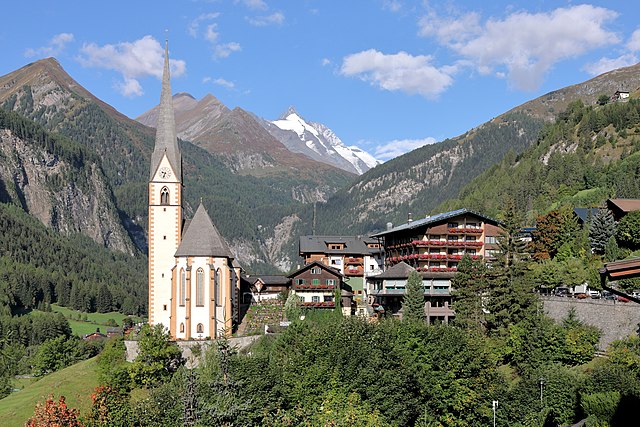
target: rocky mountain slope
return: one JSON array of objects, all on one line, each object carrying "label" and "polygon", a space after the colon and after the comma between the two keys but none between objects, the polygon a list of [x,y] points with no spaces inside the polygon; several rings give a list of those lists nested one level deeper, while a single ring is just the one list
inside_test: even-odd
[{"label": "rocky mountain slope", "polygon": [[[176,129],[179,137],[200,146],[221,160],[228,168],[237,173],[259,176],[280,174],[310,177],[316,174],[340,174],[347,176],[345,172],[336,170],[332,165],[312,159],[300,153],[289,150],[283,143],[268,132],[254,115],[238,107],[230,110],[211,94],[198,101],[188,94],[180,93],[173,96],[176,112]],[[151,127],[156,127],[157,106],[137,117],[137,121]],[[324,200],[325,196],[320,196],[319,200]]]},{"label": "rocky mountain slope", "polygon": [[294,108],[290,107],[278,120],[272,121],[261,120],[262,125],[291,151],[304,154],[311,158],[340,168],[359,175],[365,172],[381,163],[368,153],[355,146],[346,146],[332,130],[321,123],[305,121]]},{"label": "rocky mountain slope", "polygon": [[77,144],[49,134],[33,123],[13,114],[0,109],[0,201],[14,203],[54,230],[66,235],[83,233],[105,247],[133,254],[134,246],[120,220],[111,190],[98,162],[97,156],[93,156]]}]

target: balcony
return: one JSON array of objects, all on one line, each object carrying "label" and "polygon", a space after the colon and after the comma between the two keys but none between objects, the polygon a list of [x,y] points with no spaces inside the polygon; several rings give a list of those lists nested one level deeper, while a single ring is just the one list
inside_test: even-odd
[{"label": "balcony", "polygon": [[448,228],[448,233],[451,234],[480,234],[484,233],[482,228],[460,227],[455,227],[453,228]]},{"label": "balcony", "polygon": [[363,260],[362,258],[348,257],[349,258],[345,258],[345,264],[349,264],[353,265],[353,264],[357,265],[361,265],[363,264]]},{"label": "balcony", "polygon": [[319,284],[296,284],[293,289],[297,291],[300,290],[307,291],[305,290],[314,291],[318,291],[316,290],[325,291],[332,291],[335,289],[335,285]]},{"label": "balcony", "polygon": [[328,302],[304,302],[300,304],[302,307],[309,308],[334,308],[335,306],[335,302],[331,301],[326,301]]},{"label": "balcony", "polygon": [[352,266],[345,268],[344,273],[347,276],[362,276],[364,273],[364,268],[360,267],[361,266],[355,267]]}]

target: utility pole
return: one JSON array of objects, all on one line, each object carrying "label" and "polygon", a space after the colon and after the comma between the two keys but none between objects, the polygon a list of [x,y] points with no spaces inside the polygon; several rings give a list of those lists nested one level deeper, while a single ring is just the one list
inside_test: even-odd
[{"label": "utility pole", "polygon": [[540,391],[540,397],[541,407],[543,404],[543,394],[544,378],[540,377],[539,379]]},{"label": "utility pole", "polygon": [[498,400],[494,400],[492,401],[493,415],[493,427],[496,427],[496,410],[498,406]]}]

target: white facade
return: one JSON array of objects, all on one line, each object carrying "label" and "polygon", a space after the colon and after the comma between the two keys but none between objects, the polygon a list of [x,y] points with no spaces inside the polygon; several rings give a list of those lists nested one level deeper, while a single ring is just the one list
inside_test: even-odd
[{"label": "white facade", "polygon": [[171,302],[171,289],[172,269],[175,264],[174,255],[180,242],[182,216],[181,197],[182,185],[176,177],[166,156],[164,156],[157,171],[149,184],[149,284],[149,323],[153,325],[162,323],[165,327],[170,328]]}]

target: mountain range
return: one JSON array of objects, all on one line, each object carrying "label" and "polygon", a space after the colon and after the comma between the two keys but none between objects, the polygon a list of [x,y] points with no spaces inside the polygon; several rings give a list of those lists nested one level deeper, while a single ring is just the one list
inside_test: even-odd
[{"label": "mountain range", "polygon": [[[259,176],[286,168],[310,164],[309,159],[335,167],[354,174],[361,174],[380,163],[375,158],[357,147],[348,147],[325,125],[313,122],[307,123],[292,107],[277,121],[268,121],[237,107],[231,110],[210,93],[198,101],[189,93],[178,93],[173,96],[177,133],[180,138],[194,143],[219,157],[233,172],[251,174]],[[158,106],[136,117],[137,121],[147,126],[156,127]]]},{"label": "mountain range", "polygon": [[[238,107],[230,110],[211,95],[198,100],[185,93],[173,96],[183,155],[187,217],[200,198],[241,263],[249,272],[286,271],[297,264],[297,238],[303,234],[364,234],[383,228],[387,222],[404,222],[411,211],[415,218],[433,211],[457,196],[463,188],[506,156],[514,158],[538,142],[540,131],[552,118],[578,99],[591,106],[602,94],[610,95],[618,89],[636,90],[640,85],[640,65],[603,74],[589,81],[555,91],[524,104],[457,137],[429,145],[379,165],[357,176],[375,161],[353,149],[338,157],[344,146],[326,126],[306,121],[294,110],[287,111],[280,119],[269,123]],[[154,129],[128,118],[98,99],[67,74],[55,59],[49,58],[26,66],[0,78],[0,106],[38,124],[53,134],[43,148],[39,136],[19,138],[5,131],[0,158],[0,201],[14,203],[52,228],[63,233],[85,233],[101,244],[128,253],[134,244],[143,252],[146,247],[147,184],[149,159],[153,145]],[[66,168],[63,157],[46,144],[64,145],[74,169],[62,169],[55,179],[44,179],[53,167]],[[138,118],[145,123],[154,124],[153,109]],[[81,155],[83,162],[73,160]]]}]

